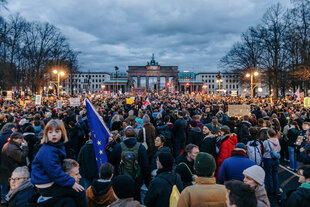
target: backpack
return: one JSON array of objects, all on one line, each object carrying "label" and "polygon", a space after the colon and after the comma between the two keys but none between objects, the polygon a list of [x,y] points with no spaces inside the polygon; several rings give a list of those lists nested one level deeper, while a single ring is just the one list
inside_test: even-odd
[{"label": "backpack", "polygon": [[176,185],[173,185],[171,194],[170,195],[169,203],[169,207],[177,207],[177,205],[180,195],[180,193]]},{"label": "backpack", "polygon": [[[172,185],[172,189],[169,200],[169,207],[177,207],[177,205],[180,195],[180,193],[176,185],[176,181],[174,185]],[[171,183],[169,181],[162,177],[163,179],[171,185]],[[184,164],[186,165],[185,162]],[[177,177],[176,178],[177,180]]]},{"label": "backpack", "polygon": [[257,165],[260,165],[262,161],[262,150],[261,146],[262,146],[260,142],[256,140],[252,140],[254,141],[249,141],[247,144],[247,154],[250,160],[251,160],[257,163]]},{"label": "backpack", "polygon": [[135,181],[140,175],[140,170],[141,172],[140,166],[138,163],[138,152],[140,145],[140,143],[136,143],[132,148],[128,148],[123,141],[120,145],[122,150],[121,157],[120,165],[118,170],[120,175],[127,175],[134,179]]}]

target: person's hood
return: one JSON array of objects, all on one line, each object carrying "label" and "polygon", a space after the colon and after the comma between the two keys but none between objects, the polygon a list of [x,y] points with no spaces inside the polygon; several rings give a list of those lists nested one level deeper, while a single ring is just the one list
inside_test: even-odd
[{"label": "person's hood", "polygon": [[215,135],[211,133],[210,134],[204,137],[204,139],[211,138],[215,138]]},{"label": "person's hood", "polygon": [[96,180],[95,183],[94,181],[91,187],[94,195],[96,196],[103,195],[107,193],[111,187],[111,181],[105,182],[100,180]]},{"label": "person's hood", "polygon": [[238,142],[237,138],[235,134],[233,134],[229,136],[225,136],[221,141],[222,143],[227,140],[229,142],[234,145],[236,145]]},{"label": "person's hood", "polygon": [[296,193],[302,197],[302,198],[306,200],[310,200],[310,183],[304,183],[297,189]]},{"label": "person's hood", "polygon": [[268,140],[271,144],[272,145],[275,147],[279,146],[280,144],[278,138],[269,138]]},{"label": "person's hood", "polygon": [[24,137],[29,135],[34,136],[36,134],[32,132],[26,132],[24,133],[23,134]]},{"label": "person's hood", "polygon": [[242,124],[245,124],[249,126],[253,126],[252,125],[249,121],[242,121]]},{"label": "person's hood", "polygon": [[[157,175],[156,177],[164,179],[166,181],[172,186],[176,183],[176,178],[177,178],[175,173],[173,173],[170,171],[166,171],[164,172],[163,172]],[[157,174],[159,171],[158,169]]]},{"label": "person's hood", "polygon": [[200,133],[201,131],[200,127],[197,126],[193,128],[190,130],[194,132]]},{"label": "person's hood", "polygon": [[126,137],[123,142],[124,142],[124,143],[127,147],[132,148],[137,142],[136,138],[130,138]]},{"label": "person's hood", "polygon": [[85,144],[89,145],[93,145],[93,140],[87,140]]}]

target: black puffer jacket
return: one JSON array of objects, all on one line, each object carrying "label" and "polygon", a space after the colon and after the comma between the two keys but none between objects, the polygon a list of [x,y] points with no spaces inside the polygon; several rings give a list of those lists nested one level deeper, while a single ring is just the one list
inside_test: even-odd
[{"label": "black puffer jacket", "polygon": [[180,193],[183,189],[183,188],[180,176],[178,174],[174,173],[169,169],[163,169],[165,168],[157,170],[158,175],[152,180],[150,184],[149,189],[144,200],[146,206],[151,207],[169,207],[169,203],[170,197],[172,191],[173,185],[176,185]]},{"label": "black puffer jacket", "polygon": [[216,136],[212,134],[211,134],[207,136],[206,136],[203,141],[200,148],[200,152],[205,152],[211,154],[214,158],[215,160],[216,158]]},{"label": "black puffer jacket", "polygon": [[189,130],[188,137],[188,144],[191,143],[197,145],[199,147],[200,147],[203,140],[203,134],[201,129],[197,126],[198,127],[195,127]]},{"label": "black puffer jacket", "polygon": [[288,200],[287,206],[292,207],[309,207],[310,205],[310,183],[303,183],[296,191],[292,193]]}]

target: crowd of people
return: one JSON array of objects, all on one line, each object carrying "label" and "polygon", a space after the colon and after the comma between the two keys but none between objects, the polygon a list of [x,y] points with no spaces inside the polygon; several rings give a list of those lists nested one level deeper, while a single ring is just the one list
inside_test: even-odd
[{"label": "crowd of people", "polygon": [[[245,99],[238,97],[212,98],[198,102],[191,96],[160,96],[149,95],[150,104],[145,104],[142,98],[136,98],[133,104],[127,104],[125,95],[116,97],[91,99],[91,101],[113,135],[107,139],[107,143],[94,143],[91,136],[85,106],[71,107],[67,105],[56,107],[56,101],[48,102],[38,107],[32,106],[22,107],[17,103],[2,102],[0,106],[0,189],[2,206],[130,206],[158,206],[162,207],[175,206],[210,206],[267,207],[271,206],[271,199],[281,200],[280,205],[292,207],[310,206],[310,110],[288,99],[282,99],[272,103],[269,99]],[[296,189],[283,191],[280,187],[278,173],[280,162],[293,174],[298,174],[301,185]],[[251,112],[240,117],[230,117],[227,109],[230,104],[251,104]],[[108,158],[108,163],[97,166],[94,144],[105,144],[105,152]]]}]

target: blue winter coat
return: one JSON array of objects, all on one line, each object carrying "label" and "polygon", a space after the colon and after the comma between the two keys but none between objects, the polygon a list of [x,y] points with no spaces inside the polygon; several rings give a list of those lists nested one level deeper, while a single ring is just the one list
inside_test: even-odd
[{"label": "blue winter coat", "polygon": [[34,184],[44,184],[48,183],[53,182],[61,186],[73,186],[75,182],[74,178],[73,178],[68,175],[61,169],[61,165],[63,160],[66,156],[65,149],[63,142],[56,143],[51,143],[43,144],[33,161],[32,164],[31,182]]},{"label": "blue winter coat", "polygon": [[238,180],[243,181],[244,178],[243,171],[249,167],[250,167],[257,164],[253,161],[244,156],[236,155],[224,160],[223,164],[221,166],[218,177],[219,177],[220,181],[223,182],[233,180]]}]

